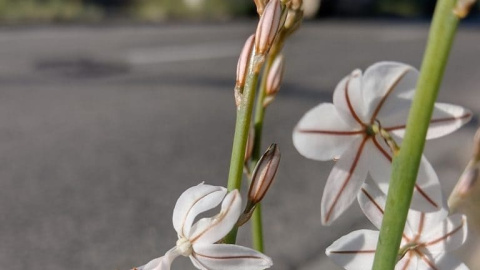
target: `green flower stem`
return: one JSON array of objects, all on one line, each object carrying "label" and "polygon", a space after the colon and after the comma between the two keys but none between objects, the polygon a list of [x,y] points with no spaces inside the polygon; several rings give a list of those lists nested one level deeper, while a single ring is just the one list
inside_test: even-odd
[{"label": "green flower stem", "polygon": [[394,157],[390,184],[383,221],[373,267],[374,270],[385,270],[394,269],[396,263],[402,235],[412,196],[416,178],[425,142],[426,135],[433,108],[455,34],[460,19],[452,13],[457,1],[447,0],[438,0],[422,65],[416,92],[408,118],[405,136],[398,155]]},{"label": "green flower stem", "polygon": [[[247,76],[243,92],[242,100],[237,108],[237,113],[235,131],[233,143],[229,174],[227,187],[229,191],[237,189],[240,190],[242,180],[246,146],[251,119],[253,106],[257,84],[258,82],[259,72],[256,71],[257,61],[255,50],[254,49],[250,58]],[[226,243],[234,244],[236,240],[237,228],[234,228],[225,238]]]},{"label": "green flower stem", "polygon": [[[255,133],[253,150],[252,155],[252,169],[260,159],[262,153],[261,142],[262,138],[263,124],[265,112],[265,108],[263,104],[266,94],[266,83],[268,74],[270,69],[277,54],[275,50],[271,50],[267,58],[267,61],[264,68],[262,78],[256,103],[254,125]],[[253,248],[261,252],[264,252],[263,235],[262,214],[261,209],[261,203],[258,203],[251,218],[251,230],[252,234]]]}]

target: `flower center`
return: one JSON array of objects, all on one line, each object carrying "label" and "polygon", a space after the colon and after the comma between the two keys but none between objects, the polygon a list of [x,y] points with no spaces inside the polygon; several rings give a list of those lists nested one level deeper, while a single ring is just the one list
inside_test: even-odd
[{"label": "flower center", "polygon": [[187,239],[182,237],[176,242],[176,246],[177,250],[180,254],[181,255],[187,257],[191,255],[193,251],[191,242]]}]

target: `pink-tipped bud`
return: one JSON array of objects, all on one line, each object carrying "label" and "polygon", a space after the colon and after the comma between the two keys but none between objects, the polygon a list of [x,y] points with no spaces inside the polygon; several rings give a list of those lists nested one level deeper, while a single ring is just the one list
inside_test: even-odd
[{"label": "pink-tipped bud", "polygon": [[281,155],[279,150],[276,144],[272,144],[260,159],[257,164],[254,170],[251,183],[248,194],[248,199],[250,204],[254,205],[261,201],[270,187],[275,178],[276,173],[279,165]]},{"label": "pink-tipped bud", "polygon": [[264,11],[260,18],[259,24],[258,24],[256,32],[255,45],[256,53],[262,55],[266,53],[270,48],[273,43],[278,31],[280,26],[282,9],[281,4],[279,0],[270,0],[266,6]]},{"label": "pink-tipped bud", "polygon": [[475,4],[476,0],[458,0],[455,7],[453,11],[455,15],[461,19],[466,17],[469,13],[473,5]]},{"label": "pink-tipped bud", "polygon": [[473,151],[473,158],[478,161],[480,161],[480,128],[479,128],[476,133],[474,137],[473,144],[474,142]]},{"label": "pink-tipped bud", "polygon": [[254,143],[255,131],[253,127],[254,126],[252,126],[249,131],[249,134],[247,140],[245,155],[245,159],[243,160],[247,161],[249,160],[251,156],[252,156]]},{"label": "pink-tipped bud", "polygon": [[243,88],[246,80],[246,76],[248,69],[249,64],[251,55],[253,48],[255,37],[255,35],[251,35],[246,41],[239,57],[237,65],[236,78],[236,87],[241,88]]},{"label": "pink-tipped bud", "polygon": [[267,77],[266,86],[266,94],[269,96],[275,95],[279,90],[283,78],[284,70],[284,59],[283,55],[278,55],[275,59],[270,69]]}]

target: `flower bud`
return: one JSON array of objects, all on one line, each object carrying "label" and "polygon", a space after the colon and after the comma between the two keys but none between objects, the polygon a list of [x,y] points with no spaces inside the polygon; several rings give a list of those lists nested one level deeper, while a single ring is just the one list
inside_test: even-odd
[{"label": "flower bud", "polygon": [[476,0],[458,0],[455,7],[453,11],[455,15],[461,19],[466,17],[470,11],[470,10],[474,4],[475,4]]},{"label": "flower bud", "polygon": [[250,127],[248,138],[247,136],[247,141],[245,154],[245,158],[244,159],[246,163],[250,158],[252,156],[254,143],[255,131],[253,127],[253,126]]},{"label": "flower bud", "polygon": [[251,35],[246,41],[239,57],[237,65],[236,78],[236,87],[241,88],[243,88],[246,80],[246,76],[248,69],[249,64],[254,42],[255,35]]},{"label": "flower bud", "polygon": [[254,170],[251,183],[248,194],[248,199],[250,203],[254,205],[261,201],[265,195],[272,183],[274,179],[279,165],[280,159],[280,152],[276,144],[272,144],[260,159],[257,164]]},{"label": "flower bud", "polygon": [[264,11],[260,18],[260,20],[256,30],[255,45],[256,53],[262,55],[266,53],[269,49],[273,43],[279,29],[281,20],[282,8],[279,0],[270,0],[266,6]]},{"label": "flower bud", "polygon": [[275,95],[279,90],[283,78],[284,70],[284,59],[283,55],[278,55],[275,59],[270,69],[267,77],[266,86],[266,94],[269,96]]},{"label": "flower bud", "polygon": [[473,159],[477,161],[480,161],[480,128],[479,128],[476,133],[474,137],[473,144],[474,142],[473,151]]}]

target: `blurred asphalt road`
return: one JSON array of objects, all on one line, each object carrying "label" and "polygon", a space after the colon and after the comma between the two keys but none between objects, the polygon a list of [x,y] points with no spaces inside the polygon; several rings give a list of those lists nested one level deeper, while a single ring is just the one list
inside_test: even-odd
[{"label": "blurred asphalt road", "polygon": [[[72,269],[126,269],[143,264],[167,251],[175,244],[176,236],[171,223],[171,215],[176,199],[185,189],[202,181],[225,186],[229,164],[235,117],[233,90],[237,57],[245,39],[256,28],[253,22],[232,23],[193,25],[176,24],[141,26],[69,26],[0,28],[0,264],[2,269],[16,270],[35,269],[59,270]],[[352,230],[371,227],[355,206],[332,227],[322,227],[320,223],[320,202],[324,183],[332,166],[331,162],[317,162],[305,159],[296,152],[291,143],[291,132],[296,123],[307,110],[321,102],[330,102],[335,84],[355,68],[365,68],[379,60],[396,60],[420,66],[427,30],[427,24],[356,21],[324,21],[306,24],[288,44],[285,50],[287,61],[285,82],[277,99],[267,112],[264,144],[278,142],[283,155],[278,178],[264,203],[267,254],[273,257],[276,269],[336,269],[324,256],[324,249],[334,240]],[[470,155],[470,141],[478,124],[480,76],[480,25],[461,27],[455,44],[439,100],[469,107],[476,115],[471,123],[453,135],[427,143],[426,155],[437,170],[446,192],[450,191]],[[175,261],[172,269],[194,269],[184,258]],[[248,246],[249,229],[241,229],[240,241]]]}]

